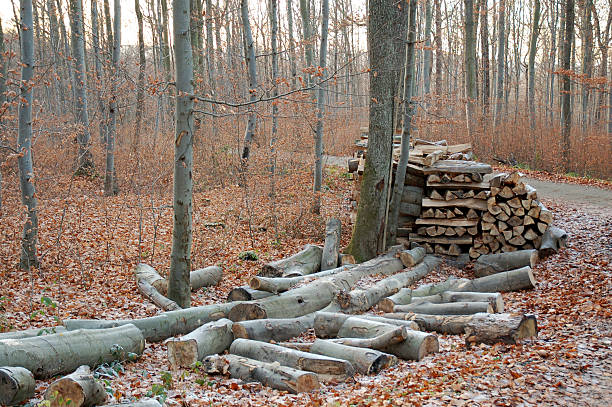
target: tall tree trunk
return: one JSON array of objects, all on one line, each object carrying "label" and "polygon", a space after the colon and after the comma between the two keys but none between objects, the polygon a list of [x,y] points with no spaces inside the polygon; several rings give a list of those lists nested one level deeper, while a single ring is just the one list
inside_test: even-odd
[{"label": "tall tree trunk", "polygon": [[441,4],[441,0],[434,0],[435,16],[435,30],[436,32],[435,37],[436,59],[436,66],[435,87],[436,95],[439,96],[442,94],[442,75],[443,67],[442,60],[443,56],[442,41],[442,21]]},{"label": "tall tree trunk", "polygon": [[396,87],[394,73],[387,68],[393,62],[394,38],[395,27],[393,23],[394,8],[397,4],[392,0],[370,0],[369,5],[368,34],[368,50],[370,65],[369,79],[370,83],[369,138],[368,152],[366,158],[356,222],[351,240],[347,250],[359,263],[375,256],[378,250],[383,251],[383,237],[385,233],[384,216],[386,212],[386,202],[392,151],[393,119],[393,104]]},{"label": "tall tree trunk", "polygon": [[480,26],[481,32],[481,49],[482,71],[482,103],[483,115],[487,117],[489,109],[490,83],[490,69],[489,50],[488,9],[487,0],[479,0],[481,3],[480,7],[481,9],[481,22]]},{"label": "tall tree trunk", "polygon": [[[505,62],[506,37],[505,30],[505,14],[506,0],[500,0],[499,5],[498,28],[497,70],[496,93],[496,103],[494,121],[494,126],[499,126],[502,114],[504,94]],[[495,145],[493,147],[495,150]]]},{"label": "tall tree trunk", "polygon": [[464,54],[465,62],[466,108],[466,116],[468,136],[473,141],[473,128],[474,104],[477,100],[476,83],[476,42],[474,26],[474,5],[473,0],[464,0],[465,13],[464,32]]},{"label": "tall tree trunk", "polygon": [[293,88],[297,88],[297,71],[296,60],[295,45],[294,34],[293,15],[292,0],[287,0],[287,11],[288,29],[289,47],[290,69],[292,81]]},{"label": "tall tree trunk", "polygon": [[425,39],[424,63],[423,70],[424,92],[425,96],[430,93],[431,85],[431,71],[432,61],[431,38],[432,14],[432,7],[431,0],[427,0],[425,6],[425,33],[424,31]]},{"label": "tall tree trunk", "polygon": [[582,112],[581,117],[582,131],[586,133],[588,122],[588,109],[590,94],[590,84],[589,82],[593,73],[593,35],[592,12],[592,0],[582,0],[583,2],[582,41],[582,73],[583,77],[581,101],[582,103]]},{"label": "tall tree trunk", "polygon": [[106,140],[106,160],[105,183],[104,188],[106,196],[116,195],[118,192],[114,159],[114,149],[116,136],[117,120],[117,88],[119,80],[119,71],[121,39],[121,9],[120,0],[114,0],[114,20],[112,57],[113,75],[111,89],[111,98],[109,108],[109,123],[108,132]]},{"label": "tall tree trunk", "polygon": [[[4,108],[4,103],[7,99],[7,91],[6,80],[8,72],[8,65],[9,67],[8,59],[5,55],[6,51],[6,48],[4,40],[4,35],[1,17],[0,19],[0,126],[4,120],[3,116],[7,113],[6,112],[5,108],[8,109],[8,106]],[[0,186],[1,189],[1,183]]]},{"label": "tall tree trunk", "polygon": [[[315,139],[315,158],[314,191],[320,192],[323,178],[323,121],[325,106],[325,95],[326,85],[322,83],[318,86],[317,103],[317,121]],[[326,76],[328,37],[329,7],[329,0],[322,0],[322,19],[321,38],[319,58],[319,68],[321,71],[321,76],[317,79],[322,82]]]},{"label": "tall tree trunk", "polygon": [[575,15],[574,4],[574,0],[565,0],[564,25],[563,29],[564,33],[563,43],[562,68],[566,73],[561,75],[561,83],[562,87],[561,100],[561,121],[562,163],[564,171],[570,172],[570,163],[571,145],[570,136],[572,124],[571,107],[571,79],[568,73],[571,69],[571,64],[572,46],[574,38],[574,19]]},{"label": "tall tree trunk", "polygon": [[138,39],[139,61],[139,71],[137,88],[136,109],[136,119],[133,143],[133,151],[138,151],[140,142],[140,135],[142,118],[144,114],[145,106],[144,101],[145,93],[144,95],[145,78],[146,60],[144,39],[143,18],[142,12],[140,8],[139,0],[134,0],[134,4],[138,27]]},{"label": "tall tree trunk", "polygon": [[[216,79],[217,75],[216,70],[213,41],[212,10],[212,0],[206,0],[206,54],[206,64],[208,71],[208,75],[210,92],[214,98],[217,94],[217,86]],[[213,116],[211,121],[213,133],[212,138],[216,143],[217,137],[216,120],[214,116]],[[211,104],[211,110],[215,115],[217,111],[215,104]]]},{"label": "tall tree trunk", "polygon": [[39,261],[36,254],[38,225],[37,204],[35,189],[33,182],[34,175],[32,157],[32,89],[34,85],[32,81],[34,68],[34,45],[32,0],[20,0],[20,27],[21,69],[20,96],[18,108],[18,148],[20,152],[18,159],[19,174],[22,204],[27,208],[27,219],[23,229],[21,246],[20,263],[20,268],[24,270],[39,266]]},{"label": "tall tree trunk", "polygon": [[82,30],[83,25],[82,22],[83,16],[81,0],[70,0],[71,16],[72,56],[74,60],[74,64],[76,107],[77,119],[82,127],[79,132],[77,139],[79,146],[77,162],[77,175],[90,175],[94,170],[94,165],[90,147],[89,119],[87,108],[87,77],[85,67],[84,34]]},{"label": "tall tree trunk", "polygon": [[[300,4],[300,10],[302,21],[303,38],[304,56],[307,70],[310,70],[313,64],[313,56],[311,32],[311,15],[310,4],[309,0],[299,0]],[[311,74],[307,72],[306,79],[306,84],[309,86],[311,83]]]},{"label": "tall tree trunk", "polygon": [[402,135],[400,159],[397,167],[390,206],[387,231],[389,237],[387,241],[388,245],[395,245],[401,199],[403,192],[405,178],[409,155],[411,128],[411,124],[415,108],[415,103],[413,99],[415,95],[414,87],[415,63],[416,23],[417,0],[412,0],[409,2],[408,21],[406,43],[404,76],[403,80],[404,84],[403,107],[403,120]]},{"label": "tall tree trunk", "polygon": [[[269,0],[269,14],[271,34],[272,64],[272,97],[278,97],[278,80],[279,76],[278,55],[278,0]],[[276,169],[276,148],[278,125],[278,107],[277,103],[272,103],[272,134],[270,142],[270,194],[272,205],[272,209],[273,225],[275,229],[275,233],[278,233],[276,213],[275,209],[276,201],[275,175]]]},{"label": "tall tree trunk", "polygon": [[59,67],[64,65],[60,64],[59,49],[59,36],[57,16],[55,4],[53,0],[47,0],[47,13],[49,20],[49,29],[50,43],[52,50],[53,78],[53,82],[59,101],[60,102],[55,104],[55,108],[56,114],[60,114],[65,108],[65,98],[64,89],[61,82],[59,74]]},{"label": "tall tree trunk", "polygon": [[[559,16],[559,6],[557,2],[553,0],[551,0],[552,4],[550,8],[551,13],[550,14],[549,25],[551,40],[550,69],[550,78],[549,93],[547,94],[548,100],[547,106],[548,114],[548,119],[552,125],[554,114],[554,103],[555,99],[554,95],[555,89],[556,65],[557,53],[557,23]],[[563,28],[561,27],[558,32],[561,33]]]},{"label": "tall tree trunk", "polygon": [[[202,57],[201,52],[202,54],[201,40],[203,28],[202,0],[190,0],[190,10],[191,14],[190,29],[192,52],[194,68],[194,72],[199,74],[203,72],[203,65],[201,62]],[[207,19],[213,18],[207,14]]]},{"label": "tall tree trunk", "polygon": [[[253,102],[257,100],[257,75],[254,44],[249,16],[248,0],[241,0],[241,15],[243,30],[243,36],[245,51],[245,60],[248,71],[248,82],[249,80],[248,92],[250,96],[250,100]],[[251,146],[257,123],[256,113],[252,110],[253,106],[250,106],[247,125],[244,138],[244,144],[242,154],[242,166],[245,167],[250,155]]]},{"label": "tall tree trunk", "polygon": [[192,202],[193,182],[192,178],[193,156],[193,130],[194,126],[193,113],[193,63],[192,50],[190,42],[190,17],[189,0],[173,0],[173,13],[174,49],[176,67],[175,71],[176,93],[176,104],[174,168],[173,208],[174,212],[173,239],[170,274],[168,288],[168,297],[184,308],[189,307],[191,302],[190,285],[192,230]]},{"label": "tall tree trunk", "polygon": [[[537,52],[537,44],[540,27],[539,23],[540,19],[540,0],[534,0],[534,6],[531,31],[528,66],[528,100],[530,115],[530,126],[532,131],[535,130],[536,115],[535,102],[535,60]],[[534,142],[534,150],[536,145]],[[534,157],[536,156],[535,151],[534,152]]]},{"label": "tall tree trunk", "polygon": [[166,77],[170,79],[171,67],[171,59],[168,33],[169,27],[169,20],[168,13],[167,0],[160,0],[162,15],[162,52],[163,64],[165,69]]},{"label": "tall tree trunk", "polygon": [[92,41],[94,56],[94,63],[96,78],[96,93],[98,104],[98,110],[101,117],[99,125],[100,140],[104,143],[106,139],[107,125],[105,118],[106,116],[106,110],[102,95],[102,89],[104,89],[104,83],[102,63],[102,58],[100,49],[99,24],[97,0],[91,0],[90,6],[91,6]]}]

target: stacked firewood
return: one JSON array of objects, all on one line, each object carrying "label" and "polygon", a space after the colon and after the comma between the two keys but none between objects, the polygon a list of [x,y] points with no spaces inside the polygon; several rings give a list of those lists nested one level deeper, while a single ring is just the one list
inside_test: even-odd
[{"label": "stacked firewood", "polygon": [[537,192],[534,188],[520,180],[522,174],[514,172],[509,174],[501,173],[490,179],[490,189],[486,204],[487,208],[483,213],[480,224],[482,235],[476,239],[469,253],[472,258],[477,258],[481,255],[492,253],[511,252],[523,249],[529,249],[540,248],[542,237],[553,220],[553,215],[537,198]]}]

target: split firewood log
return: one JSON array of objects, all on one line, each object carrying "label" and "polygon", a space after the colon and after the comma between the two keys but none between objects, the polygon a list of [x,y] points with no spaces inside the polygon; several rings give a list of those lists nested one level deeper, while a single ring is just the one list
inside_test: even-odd
[{"label": "split firewood log", "polygon": [[269,363],[231,354],[221,356],[219,355],[212,355],[205,358],[203,362],[204,371],[208,374],[229,374],[232,378],[239,379],[245,382],[259,382],[268,387],[297,394],[297,393],[314,391],[319,389],[320,385],[316,374],[295,369],[275,363]]},{"label": "split firewood log", "polygon": [[487,302],[492,305],[494,313],[500,313],[504,312],[504,302],[501,293],[462,292],[446,291],[435,295],[422,297],[414,297],[410,304],[427,303],[437,304],[444,303],[467,302]]},{"label": "split firewood log", "polygon": [[227,302],[240,301],[248,301],[260,299],[268,297],[274,295],[274,294],[270,292],[252,289],[251,287],[247,286],[241,286],[232,289],[229,293],[227,298]]},{"label": "split firewood log", "polygon": [[36,384],[33,376],[30,371],[22,367],[0,367],[0,405],[12,406],[17,405],[25,401],[34,397]]},{"label": "split firewood log", "polygon": [[393,312],[409,312],[432,315],[466,315],[478,313],[480,312],[493,313],[493,306],[488,302],[463,302],[441,303],[419,302],[405,305],[398,305],[393,308]]},{"label": "split firewood log", "polygon": [[306,245],[303,250],[289,257],[269,263],[263,266],[262,270],[259,274],[260,276],[269,277],[278,277],[285,276],[290,277],[315,273],[320,270],[322,253],[323,249],[321,247],[313,245]]},{"label": "split firewood log", "polygon": [[339,248],[341,237],[341,221],[336,218],[332,218],[327,221],[325,233],[326,233],[324,247],[322,252],[321,265],[321,271],[335,269],[338,265]]},{"label": "split firewood log", "polygon": [[344,380],[354,375],[355,370],[352,364],[346,360],[292,349],[278,345],[252,340],[239,338],[232,342],[229,353],[269,363],[278,362],[283,366],[287,366],[299,370],[311,372],[321,375],[337,378]]},{"label": "split firewood log", "polygon": [[84,365],[77,368],[74,372],[51,383],[45,392],[44,399],[50,402],[50,407],[59,407],[67,405],[77,407],[89,407],[103,404],[107,398],[107,394],[102,384],[94,378],[89,366]]},{"label": "split firewood log", "polygon": [[558,227],[549,226],[546,231],[542,237],[542,241],[539,248],[539,254],[544,258],[556,253],[561,248],[567,247],[568,236],[566,232]]},{"label": "split firewood log", "polygon": [[526,266],[534,267],[539,260],[538,252],[535,250],[520,250],[512,253],[501,253],[485,255],[478,258],[474,264],[474,272],[477,277],[481,277],[501,272],[520,268]]},{"label": "split firewood log", "polygon": [[330,276],[355,267],[352,263],[348,265],[342,266],[335,268],[303,276],[289,277],[269,277],[253,276],[249,282],[250,287],[257,290],[270,292],[276,294],[287,291],[296,286],[304,282],[327,276]]},{"label": "split firewood log", "polygon": [[314,326],[314,314],[309,314],[298,318],[278,319],[259,319],[247,321],[235,322],[233,325],[232,330],[235,338],[242,338],[255,340],[265,342],[274,341],[278,342],[287,340],[300,335]]},{"label": "split firewood log", "polygon": [[206,356],[213,354],[218,354],[228,349],[234,339],[232,331],[232,321],[224,318],[203,325],[190,333],[181,337],[167,341],[167,353],[170,364],[173,368],[194,366],[196,362],[200,361]]},{"label": "split firewood log", "polygon": [[[144,338],[140,330],[135,325],[125,325],[117,328],[103,329],[79,330],[38,337],[34,337],[17,340],[8,340],[0,341],[0,366],[20,366],[29,370],[37,379],[43,379],[71,372],[82,365],[94,366],[112,361],[129,359],[133,355],[141,355],[144,348]],[[119,346],[123,349],[122,353],[112,351]]]}]

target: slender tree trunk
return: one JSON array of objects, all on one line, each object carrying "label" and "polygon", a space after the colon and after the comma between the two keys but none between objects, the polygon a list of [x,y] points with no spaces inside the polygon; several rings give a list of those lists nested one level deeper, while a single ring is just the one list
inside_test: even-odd
[{"label": "slender tree trunk", "polygon": [[[200,74],[203,70],[203,64],[201,63],[202,55],[201,39],[203,28],[202,0],[190,0],[190,11],[191,13],[190,30],[192,51],[194,68],[194,72]],[[212,17],[207,14],[207,19]]]},{"label": "slender tree trunk", "polygon": [[481,49],[482,71],[482,104],[483,114],[486,118],[488,114],[489,108],[490,84],[490,67],[489,52],[488,7],[487,0],[480,0],[481,4],[481,22],[480,26],[481,30]]},{"label": "slender tree trunk", "polygon": [[117,131],[117,88],[119,79],[121,36],[121,9],[120,0],[114,0],[114,21],[112,58],[113,74],[111,89],[111,98],[109,108],[109,123],[108,132],[106,140],[106,160],[105,183],[104,188],[106,196],[116,195],[118,192],[114,159],[114,150]]},{"label": "slender tree trunk", "polygon": [[20,27],[21,69],[20,96],[18,108],[18,148],[20,152],[18,159],[19,174],[21,193],[21,200],[27,211],[27,219],[23,228],[19,268],[29,271],[31,267],[39,267],[39,261],[36,254],[38,227],[37,204],[35,189],[33,182],[34,176],[32,157],[32,97],[34,62],[34,45],[32,0],[20,0]]},{"label": "slender tree trunk", "polygon": [[442,21],[441,4],[441,0],[434,0],[435,16],[435,28],[436,32],[435,37],[436,59],[436,63],[435,90],[437,96],[441,96],[442,92],[442,75],[443,67],[442,60],[443,56],[442,41]]},{"label": "slender tree trunk", "polygon": [[[0,18],[0,126],[4,121],[3,116],[7,113],[4,109],[9,107],[4,107],[4,103],[7,99],[7,91],[6,80],[8,72],[8,68],[9,64],[6,55],[5,57],[6,49],[4,38],[4,34],[2,25],[2,21]],[[0,186],[1,189],[1,183]]]},{"label": "slender tree trunk", "polygon": [[584,4],[582,31],[582,69],[583,79],[581,100],[582,104],[582,110],[581,119],[582,131],[586,132],[588,124],[588,108],[590,96],[590,84],[589,82],[593,73],[593,35],[592,12],[592,0],[583,0]]},{"label": "slender tree trunk", "polygon": [[[323,178],[323,120],[325,108],[325,95],[326,85],[322,84],[318,86],[317,103],[317,121],[315,139],[315,163],[314,186],[314,192],[320,192]],[[326,76],[327,59],[328,37],[329,8],[329,0],[322,0],[322,19],[321,38],[319,58],[319,65],[321,72],[321,76],[317,78],[320,81],[324,80]]]},{"label": "slender tree trunk", "polygon": [[173,240],[169,281],[168,288],[168,297],[184,308],[189,307],[191,302],[190,285],[192,230],[192,202],[193,182],[192,178],[193,156],[193,130],[194,126],[193,113],[193,65],[192,50],[190,42],[190,17],[189,0],[173,0],[173,18],[176,90],[176,103],[174,171],[173,206],[174,213]]},{"label": "slender tree trunk", "polygon": [[107,124],[105,119],[106,115],[106,110],[102,95],[102,89],[104,89],[104,83],[102,63],[102,58],[100,50],[99,31],[100,33],[99,24],[97,0],[91,0],[91,13],[92,35],[92,40],[94,55],[94,64],[96,76],[96,93],[98,104],[98,110],[100,115],[99,132],[100,139],[104,144],[106,139]]},{"label": "slender tree trunk", "polygon": [[171,63],[171,59],[168,33],[169,27],[169,20],[168,13],[167,0],[160,0],[162,15],[162,53],[163,63],[165,70],[167,78],[170,78],[172,64]]},{"label": "slender tree trunk", "polygon": [[[269,0],[269,15],[271,31],[272,67],[272,82],[273,84],[272,93],[273,98],[278,96],[278,80],[279,76],[278,55],[278,0]],[[275,175],[276,171],[276,147],[278,127],[278,104],[272,103],[272,134],[270,142],[270,194],[272,205],[272,211],[273,223],[276,235],[278,233],[276,213],[275,209],[276,201]]]},{"label": "slender tree trunk", "polygon": [[[531,30],[531,34],[529,51],[528,72],[528,100],[530,115],[530,121],[531,131],[535,130],[536,115],[535,102],[535,60],[537,52],[537,44],[540,27],[539,23],[540,19],[540,0],[533,0],[534,2],[533,18]],[[536,146],[534,141],[534,150]],[[535,150],[534,152],[534,158],[535,156]]]},{"label": "slender tree trunk", "polygon": [[53,79],[54,86],[59,102],[55,104],[55,112],[59,115],[65,108],[65,98],[64,89],[61,82],[59,74],[59,66],[64,64],[60,64],[60,60],[58,52],[59,48],[59,37],[57,16],[55,4],[53,0],[47,0],[47,13],[49,20],[49,28],[50,44],[52,49]]},{"label": "slender tree trunk", "polygon": [[297,88],[297,71],[296,60],[295,45],[294,34],[293,15],[292,0],[287,0],[287,11],[288,29],[289,47],[290,69],[292,81],[293,88]]},{"label": "slender tree trunk", "polygon": [[425,39],[424,63],[423,70],[424,92],[425,96],[430,93],[431,87],[431,74],[432,58],[431,41],[432,11],[432,7],[431,0],[427,0],[425,6],[425,33],[424,31]]},{"label": "slender tree trunk", "polygon": [[[551,124],[552,124],[554,116],[554,103],[555,99],[554,95],[555,87],[555,76],[557,53],[557,23],[559,16],[559,7],[557,2],[553,0],[553,4],[551,8],[551,15],[549,25],[551,40],[550,70],[550,81],[547,107],[549,114],[548,118]],[[559,34],[562,30],[562,26],[559,31]]]},{"label": "slender tree trunk", "polygon": [[[562,88],[561,101],[561,121],[562,131],[561,136],[562,140],[562,163],[564,171],[569,172],[571,168],[570,163],[571,145],[570,136],[572,124],[571,107],[571,79],[569,74],[561,74],[561,81]],[[565,0],[564,25],[563,53],[562,58],[562,67],[565,72],[569,72],[571,68],[572,45],[574,41],[574,0]]]},{"label": "slender tree trunk", "polygon": [[[309,0],[299,0],[300,4],[300,11],[302,20],[304,55],[307,70],[309,71],[313,64],[313,58],[311,26],[311,15],[310,4]],[[312,78],[310,73],[307,73],[306,78],[306,84],[309,86],[311,83]]]},{"label": "slender tree trunk", "polygon": [[466,90],[466,116],[468,136],[473,141],[473,128],[474,104],[477,100],[476,85],[476,43],[474,27],[474,5],[473,0],[464,0],[465,13],[464,32],[465,45],[464,47],[465,69],[466,74],[465,78]]},{"label": "slender tree trunk", "polygon": [[[243,30],[243,35],[245,50],[245,60],[248,71],[248,78],[249,82],[248,91],[251,101],[257,101],[257,75],[254,44],[249,17],[248,0],[241,0],[241,15]],[[244,137],[244,144],[241,158],[243,168],[245,167],[250,155],[252,140],[256,129],[257,121],[256,114],[252,109],[251,105]]]},{"label": "slender tree trunk", "polygon": [[[505,14],[506,0],[500,0],[499,5],[498,30],[497,68],[496,95],[496,103],[494,121],[494,126],[497,127],[500,123],[503,107],[504,91],[505,65],[506,34],[505,36]],[[495,150],[495,145],[493,147]]]},{"label": "slender tree trunk", "polygon": [[[212,0],[205,0],[206,2],[206,65],[208,69],[208,75],[210,92],[213,97],[217,95],[217,84],[216,79],[217,75],[215,61],[213,40],[212,11]],[[216,119],[213,116],[211,121],[212,127],[212,138],[216,143],[217,137]],[[211,104],[211,110],[215,115],[217,111],[215,104]]]},{"label": "slender tree trunk", "polygon": [[142,118],[144,114],[145,107],[144,100],[145,95],[144,92],[145,80],[146,60],[144,38],[143,19],[142,12],[140,8],[139,0],[134,0],[134,4],[138,27],[138,39],[139,61],[139,71],[137,88],[136,109],[136,119],[133,143],[133,151],[138,151],[140,143],[140,135]]}]

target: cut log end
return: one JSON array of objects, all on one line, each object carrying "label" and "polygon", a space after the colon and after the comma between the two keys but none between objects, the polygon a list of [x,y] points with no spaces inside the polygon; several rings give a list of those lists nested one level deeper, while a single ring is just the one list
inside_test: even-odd
[{"label": "cut log end", "polygon": [[35,396],[35,381],[31,372],[25,368],[19,367],[0,367],[0,405],[5,405],[9,406],[16,405]]},{"label": "cut log end", "polygon": [[243,303],[235,306],[231,310],[228,315],[228,319],[234,322],[251,320],[258,319],[263,319],[267,318],[267,314],[265,309],[260,305],[256,303]]},{"label": "cut log end", "polygon": [[418,360],[421,360],[428,355],[440,352],[439,351],[439,342],[437,336],[432,334],[429,334],[423,339],[418,352]]},{"label": "cut log end", "polygon": [[174,367],[183,366],[187,367],[195,365],[198,360],[198,350],[197,343],[195,339],[190,340],[176,341],[167,341],[167,352],[170,365]]}]

